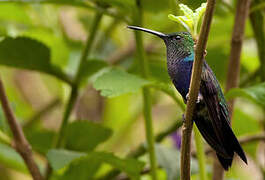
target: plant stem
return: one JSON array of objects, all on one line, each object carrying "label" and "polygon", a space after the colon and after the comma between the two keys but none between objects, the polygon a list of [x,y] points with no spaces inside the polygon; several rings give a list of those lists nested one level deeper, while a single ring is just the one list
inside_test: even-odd
[{"label": "plant stem", "polygon": [[[231,40],[231,46],[229,62],[228,69],[226,87],[226,92],[228,92],[231,88],[235,88],[238,87],[239,82],[240,62],[240,57],[241,53],[245,27],[246,20],[248,16],[248,12],[250,4],[250,0],[242,0],[237,2],[236,14],[235,16],[233,32]],[[216,180],[222,180],[224,176],[224,171],[216,157],[214,161],[213,175],[213,179]],[[230,119],[231,119],[233,112],[234,100],[228,102],[230,115]]]},{"label": "plant stem", "polygon": [[14,142],[13,141],[13,146],[19,154],[20,154],[28,168],[34,180],[42,180],[43,178],[36,163],[33,158],[33,155],[30,144],[28,142],[19,123],[17,121],[9,103],[5,92],[3,83],[0,76],[0,99],[3,110],[8,123],[13,134]]},{"label": "plant stem", "polygon": [[[69,118],[74,107],[76,100],[78,96],[78,88],[82,77],[82,73],[81,71],[84,64],[91,50],[92,45],[94,41],[100,21],[102,17],[102,13],[98,12],[97,12],[94,17],[92,25],[90,29],[90,34],[88,38],[84,49],[82,54],[77,72],[75,77],[74,82],[71,87],[71,92],[70,97],[67,103],[63,118],[58,134],[55,144],[55,148],[60,148],[64,146],[63,141],[64,135],[65,137],[65,132],[67,125],[69,121]],[[48,165],[46,173],[46,177],[48,180],[51,173],[51,169]]]},{"label": "plant stem", "polygon": [[90,34],[88,39],[87,40],[86,45],[82,54],[78,69],[76,75],[74,82],[74,83],[72,86],[71,94],[66,107],[64,114],[62,123],[60,128],[58,138],[55,147],[58,148],[63,146],[62,141],[64,136],[65,130],[69,120],[70,115],[76,101],[78,94],[78,87],[80,83],[81,79],[82,72],[81,71],[84,64],[91,50],[92,45],[94,41],[99,24],[100,21],[102,16],[102,13],[96,13],[90,30]]},{"label": "plant stem", "polygon": [[[151,106],[152,108],[151,101],[151,95],[150,90],[148,87],[144,87],[143,90],[143,99],[144,103],[143,110],[145,122],[145,129],[148,149],[150,162],[152,179],[155,180],[157,179],[156,170],[156,160],[155,153],[153,129],[152,121]],[[142,77],[147,78],[148,78],[148,64],[145,55],[144,47],[141,32],[135,31],[136,50],[137,52],[138,58],[137,58],[139,62],[138,64],[140,68],[142,76]],[[136,0],[137,7],[136,12],[134,15],[134,23],[139,26],[142,26],[142,15],[141,2],[140,0]]]},{"label": "plant stem", "polygon": [[[257,44],[258,52],[260,63],[260,70],[259,70],[262,82],[263,81],[265,81],[265,47],[265,35],[264,20],[264,16],[262,12],[263,11],[255,11],[250,14],[250,20],[254,34],[255,39]],[[262,4],[260,0],[256,0],[252,1],[252,8],[254,5],[254,7],[260,4]],[[265,3],[263,3],[263,4],[265,8]]]},{"label": "plant stem", "polygon": [[190,180],[190,164],[191,148],[190,150],[191,142],[191,136],[193,124],[192,118],[195,107],[200,85],[202,68],[204,56],[205,51],[209,33],[215,5],[216,1],[214,0],[208,0],[205,15],[203,21],[195,51],[195,59],[193,64],[191,80],[190,84],[189,97],[187,104],[187,108],[185,114],[185,120],[183,124],[182,133],[181,159],[181,180]]},{"label": "plant stem", "polygon": [[207,180],[206,166],[205,167],[206,163],[205,154],[203,144],[202,138],[196,125],[194,128],[194,134],[196,147],[197,153],[197,157],[199,164],[199,170],[200,176],[200,180]]}]

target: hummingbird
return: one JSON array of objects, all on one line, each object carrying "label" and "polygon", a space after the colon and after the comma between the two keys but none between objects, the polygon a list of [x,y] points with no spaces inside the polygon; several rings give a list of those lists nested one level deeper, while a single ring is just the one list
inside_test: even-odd
[{"label": "hummingbird", "polygon": [[[241,146],[231,128],[230,123],[229,110],[221,88],[217,79],[209,66],[204,59],[202,70],[201,81],[200,87],[193,119],[201,134],[206,141],[215,151],[218,159],[223,168],[227,170],[231,167],[234,155],[236,152],[242,160],[247,164],[247,158]],[[177,90],[181,95],[185,103],[187,102],[194,58],[195,57],[194,50],[194,40],[189,32],[179,32],[167,34],[136,26],[128,26],[128,28],[145,32],[155,35],[162,39],[166,45],[167,57],[167,69],[171,80]]]}]

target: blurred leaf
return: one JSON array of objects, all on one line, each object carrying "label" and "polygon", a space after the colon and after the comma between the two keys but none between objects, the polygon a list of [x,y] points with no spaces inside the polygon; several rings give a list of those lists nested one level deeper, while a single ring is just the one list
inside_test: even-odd
[{"label": "blurred leaf", "polygon": [[3,65],[11,66],[12,67],[21,68],[46,72],[50,73],[52,68],[51,69],[50,58],[50,52],[48,48],[43,44],[35,40],[23,37],[13,38],[8,37],[1,41],[0,44],[0,63]]},{"label": "blurred leaf", "polygon": [[12,67],[38,71],[50,74],[55,76],[61,79],[64,79],[66,75],[57,67],[52,65],[50,61],[50,52],[49,48],[45,45],[35,40],[28,38],[24,37],[20,37],[14,38],[6,37],[5,39],[0,42],[0,64],[3,65]]},{"label": "blurred leaf", "polygon": [[[142,169],[144,165],[145,164],[134,159],[121,159],[117,157],[110,153],[102,152],[91,152],[84,156],[86,154],[82,153],[79,153],[71,151],[61,150],[50,150],[47,156],[49,161],[54,169],[57,170],[67,166],[70,162],[71,163],[65,173],[66,176],[62,176],[68,179],[72,179],[67,177],[67,176],[74,177],[76,174],[75,178],[79,180],[86,179],[91,176],[85,172],[87,171],[82,171],[86,168],[88,168],[90,172],[92,168],[93,170],[94,163],[96,167],[97,166],[101,163],[106,163],[126,173],[129,177],[137,179],[139,176]],[[81,177],[79,177],[79,173],[81,173]]]},{"label": "blurred leaf", "polygon": [[86,157],[74,160],[69,166],[65,172],[59,179],[62,180],[71,180],[75,179],[80,180],[86,180],[90,179],[92,180],[95,174],[96,174],[102,163],[95,157],[91,156]]},{"label": "blurred leaf", "polygon": [[[232,124],[233,130],[236,136],[240,136],[245,135],[255,134],[262,131],[262,127],[260,125],[259,121],[255,119],[256,118],[252,116],[245,113],[243,110],[236,108],[234,112]],[[255,157],[256,153],[257,143],[249,143],[243,147],[246,152],[254,157]]]},{"label": "blurred leaf", "polygon": [[100,70],[106,67],[107,67],[108,64],[105,61],[101,60],[96,60],[90,59],[92,60],[87,60],[82,67],[81,70],[82,76],[81,74],[82,78],[82,79],[86,79],[88,78],[99,71]]},{"label": "blurred leaf", "polygon": [[60,150],[52,149],[47,154],[47,158],[50,164],[54,170],[58,170],[63,168],[68,165],[74,160],[79,158],[82,157],[86,156],[86,154],[84,153],[77,152],[64,150]]},{"label": "blurred leaf", "polygon": [[[166,147],[158,144],[157,143],[155,147],[156,149],[156,155],[158,162],[159,165],[166,170],[167,174],[167,180],[175,180],[180,178],[180,163],[179,165],[180,159],[180,152],[175,149]],[[199,173],[198,172],[198,165],[196,160],[192,159],[191,164],[191,174]]]},{"label": "blurred leaf", "polygon": [[167,10],[170,8],[170,0],[156,1],[156,3],[155,3],[151,0],[143,0],[141,1],[143,9],[147,11],[156,12]]},{"label": "blurred leaf", "polygon": [[242,89],[238,88],[231,89],[230,91],[226,93],[226,97],[227,99],[231,99],[236,97],[240,97],[248,99],[264,107],[265,109],[265,81],[264,83],[258,84],[254,86]]},{"label": "blurred leaf", "polygon": [[53,140],[55,136],[55,132],[49,130],[45,130],[29,129],[30,130],[25,130],[25,133],[27,138],[33,149],[34,150],[42,154],[46,154],[51,147],[52,149],[53,141]]},{"label": "blurred leaf", "polygon": [[[21,6],[14,4],[1,4],[0,9],[0,17],[1,21],[6,21],[13,22],[11,21],[25,24],[31,24],[31,21],[23,6]],[[11,12],[13,13],[10,13]]]},{"label": "blurred leaf", "polygon": [[66,132],[66,145],[67,149],[81,151],[91,151],[95,149],[97,145],[105,141],[112,135],[112,131],[109,129],[98,124],[87,121],[77,121],[68,125]]},{"label": "blurred leaf", "polygon": [[66,44],[63,40],[62,37],[55,35],[53,32],[42,29],[31,29],[33,30],[27,31],[24,33],[22,35],[39,41],[43,43],[48,47],[49,47],[51,54],[51,63],[53,64],[61,67],[67,64],[68,62],[69,54],[69,50]]},{"label": "blurred leaf", "polygon": [[177,154],[181,153],[171,148],[165,148],[164,146],[157,144],[156,145],[156,155],[158,162],[159,165],[163,168],[164,168],[167,174],[167,180],[172,180],[179,179],[180,177],[180,168],[178,163],[180,160],[180,156],[178,155]]},{"label": "blurred leaf", "polygon": [[6,145],[2,144],[0,144],[0,163],[6,167],[8,167],[19,171],[26,172],[27,172],[27,167],[25,165],[23,160],[19,154],[12,148]]},{"label": "blurred leaf", "polygon": [[100,90],[102,96],[111,97],[113,97],[121,95],[127,93],[133,93],[139,91],[141,87],[142,87],[151,83],[150,82],[135,75],[130,74],[124,71],[117,69],[111,69],[110,71],[106,72],[97,78],[93,85],[95,89]]}]

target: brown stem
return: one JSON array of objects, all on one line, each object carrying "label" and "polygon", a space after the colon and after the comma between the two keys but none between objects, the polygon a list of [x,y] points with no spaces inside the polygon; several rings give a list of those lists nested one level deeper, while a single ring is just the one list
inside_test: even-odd
[{"label": "brown stem", "polygon": [[41,180],[43,179],[36,163],[33,158],[31,147],[25,137],[21,127],[17,121],[16,120],[13,112],[7,98],[2,81],[0,76],[0,99],[2,107],[8,123],[13,134],[14,140],[14,147],[24,160],[34,180]]},{"label": "brown stem", "polygon": [[190,86],[189,97],[187,104],[187,108],[185,114],[185,120],[183,124],[182,132],[182,136],[181,159],[181,180],[190,180],[190,164],[191,148],[190,150],[191,142],[191,136],[193,124],[192,118],[194,110],[196,104],[196,100],[198,96],[198,93],[200,85],[203,60],[209,33],[215,5],[216,1],[214,0],[208,0],[206,10],[201,29],[195,51],[195,60],[193,64],[192,74]]},{"label": "brown stem", "polygon": [[[245,25],[248,14],[250,3],[251,0],[242,0],[237,2],[237,5],[235,18],[233,32],[231,42],[231,46],[229,62],[226,86],[226,92],[232,88],[238,87],[239,82],[240,62],[240,57],[241,53],[244,34]],[[223,169],[219,163],[219,162],[215,157],[213,172],[213,179],[216,180],[222,180],[224,176],[224,172]],[[230,116],[231,118],[233,113],[234,100],[228,101]]]}]

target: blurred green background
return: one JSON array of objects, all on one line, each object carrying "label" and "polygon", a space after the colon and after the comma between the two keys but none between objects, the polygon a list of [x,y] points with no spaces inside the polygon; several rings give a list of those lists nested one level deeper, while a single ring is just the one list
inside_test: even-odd
[{"label": "blurred green background", "polygon": [[[171,85],[166,68],[166,53],[164,43],[159,39],[149,35],[143,34],[146,53],[150,75],[149,80],[141,78],[135,48],[134,33],[125,27],[133,22],[136,5],[134,0],[2,0],[0,4],[0,70],[7,94],[17,118],[23,127],[26,135],[32,147],[36,158],[42,172],[44,172],[47,156],[54,170],[53,179],[95,179],[102,176],[114,167],[124,171],[130,178],[138,178],[142,165],[139,161],[127,162],[126,155],[145,142],[145,130],[142,110],[143,104],[141,88],[147,85],[159,86],[151,88],[153,125],[155,134],[164,131],[182,118],[181,104],[175,103],[183,101],[180,96]],[[233,130],[238,137],[264,133],[265,123],[265,92],[264,51],[265,47],[264,37],[265,27],[264,18],[265,6],[263,1],[253,0],[250,12],[254,19],[248,18],[241,57],[240,88],[229,93],[228,97],[237,97],[232,125]],[[223,88],[225,83],[229,56],[231,35],[233,30],[236,1],[218,0],[208,42],[206,59]],[[62,152],[51,151],[54,146],[54,138],[60,126],[65,107],[69,97],[71,89],[67,81],[76,73],[81,56],[95,16],[98,12],[102,14],[88,58],[81,71],[81,84],[79,90],[78,97],[70,117],[70,124],[67,128],[65,148],[82,154],[72,155],[80,159],[55,164],[66,158]],[[154,2],[150,0],[142,0],[143,22],[144,27],[167,33],[185,30],[181,26],[168,19],[168,14],[182,15],[177,5],[181,2],[196,10],[203,1],[185,0],[177,2],[173,0],[167,0]],[[254,180],[263,180],[265,176],[265,143],[260,141],[249,143],[243,146],[247,154],[249,163],[248,167],[236,158],[231,169],[226,175],[226,179]],[[169,135],[160,143],[156,145],[156,154],[160,168],[158,174],[160,179],[179,179],[179,149],[175,145],[179,138]],[[23,161],[13,149],[3,142],[0,146],[0,179],[11,180],[17,179],[26,180],[31,178]],[[2,111],[0,111],[0,129],[3,136],[13,137]],[[192,166],[192,179],[199,179],[197,162],[194,158]],[[210,154],[207,158],[207,172],[210,180],[212,173],[212,158]],[[139,158],[148,169],[148,156],[144,155]],[[142,175],[141,180],[150,179],[150,175]],[[253,22],[259,24],[253,31]],[[85,152],[93,153],[83,158]],[[191,150],[196,151],[193,142]],[[97,157],[105,157],[100,162]]]}]

